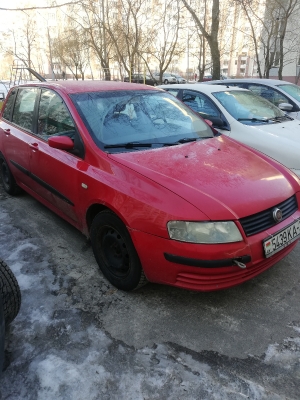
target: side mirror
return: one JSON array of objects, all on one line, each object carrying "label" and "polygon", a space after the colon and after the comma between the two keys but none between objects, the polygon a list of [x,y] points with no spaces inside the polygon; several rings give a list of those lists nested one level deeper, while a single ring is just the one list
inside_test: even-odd
[{"label": "side mirror", "polygon": [[53,148],[64,150],[71,150],[74,148],[74,144],[71,138],[67,136],[51,136],[53,137],[49,137],[48,142],[49,146]]},{"label": "side mirror", "polygon": [[293,107],[293,105],[288,103],[281,103],[277,106],[283,111],[292,111]]},{"label": "side mirror", "polygon": [[223,120],[221,118],[212,116],[206,116],[205,120],[206,119],[210,121],[211,121],[212,125],[215,127],[219,128],[223,128],[224,124]]},{"label": "side mirror", "polygon": [[211,128],[213,124],[212,121],[208,120],[209,119],[204,119],[205,123],[206,122]]}]

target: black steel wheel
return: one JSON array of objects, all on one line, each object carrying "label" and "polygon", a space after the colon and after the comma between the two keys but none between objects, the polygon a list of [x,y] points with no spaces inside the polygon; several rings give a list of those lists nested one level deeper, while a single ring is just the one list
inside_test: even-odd
[{"label": "black steel wheel", "polygon": [[127,291],[137,289],[148,282],[145,276],[137,253],[132,242],[130,235],[126,227],[123,223],[116,215],[109,211],[102,211],[93,220],[90,232],[91,241],[94,254],[100,268],[104,275],[113,285],[119,289]]},{"label": "black steel wheel", "polygon": [[0,260],[0,295],[2,299],[5,324],[6,326],[14,320],[18,313],[20,308],[21,302],[21,294],[19,286],[17,280],[15,276],[9,267],[4,261]]},{"label": "black steel wheel", "polygon": [[7,193],[11,195],[15,195],[19,193],[21,189],[19,187],[16,183],[16,182],[11,172],[7,163],[3,157],[0,157],[1,175],[2,182],[4,189]]}]

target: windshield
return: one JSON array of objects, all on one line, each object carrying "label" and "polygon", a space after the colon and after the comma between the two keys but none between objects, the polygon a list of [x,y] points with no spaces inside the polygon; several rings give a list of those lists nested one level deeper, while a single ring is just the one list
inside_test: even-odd
[{"label": "windshield", "polygon": [[276,86],[278,86],[278,87],[287,93],[295,99],[300,102],[300,87],[296,85],[292,84],[281,84]]},{"label": "windshield", "polygon": [[250,91],[245,91],[230,90],[230,91],[212,93],[230,114],[238,121],[244,124],[256,124],[269,123],[282,118],[285,119],[285,114],[278,108],[270,102],[262,97],[256,95]]},{"label": "windshield", "polygon": [[213,137],[213,133],[206,123],[191,110],[172,95],[162,91],[136,90],[129,91],[110,91],[72,94],[71,97],[94,141],[102,149],[119,147],[119,151],[143,149],[143,143],[146,147],[159,147],[163,145],[169,145],[182,143],[186,141],[195,140],[202,138]]}]

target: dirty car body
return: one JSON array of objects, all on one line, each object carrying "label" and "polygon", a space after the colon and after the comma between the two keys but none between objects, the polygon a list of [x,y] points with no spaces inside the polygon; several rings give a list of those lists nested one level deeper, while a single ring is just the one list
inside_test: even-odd
[{"label": "dirty car body", "polygon": [[252,278],[276,263],[291,251],[299,238],[300,198],[298,178],[279,163],[222,135],[215,134],[200,116],[169,93],[145,85],[114,82],[80,82],[65,81],[25,85],[10,90],[0,119],[0,152],[1,170],[4,188],[9,194],[17,194],[19,187],[26,191],[91,238],[94,253],[101,270],[113,285],[124,290],[133,290],[148,281],[172,285],[193,290],[208,291],[231,287]]}]

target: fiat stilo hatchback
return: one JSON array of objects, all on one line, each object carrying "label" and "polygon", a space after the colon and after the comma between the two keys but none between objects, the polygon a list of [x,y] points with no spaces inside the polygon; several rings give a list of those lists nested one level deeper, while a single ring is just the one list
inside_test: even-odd
[{"label": "fiat stilo hatchback", "polygon": [[216,132],[197,114],[179,100],[167,92],[146,85],[116,82],[76,81],[61,81],[22,85],[10,90],[0,116],[0,160],[3,185],[8,194],[14,195],[23,189],[73,225],[90,238],[96,259],[103,274],[116,287],[123,290],[136,289],[148,281],[172,285],[183,288],[204,291],[223,289],[242,283],[264,271],[286,256],[296,245],[300,232],[300,188],[298,178],[279,163]]}]

